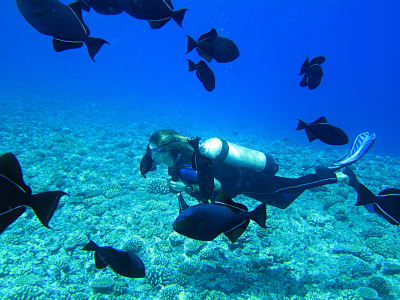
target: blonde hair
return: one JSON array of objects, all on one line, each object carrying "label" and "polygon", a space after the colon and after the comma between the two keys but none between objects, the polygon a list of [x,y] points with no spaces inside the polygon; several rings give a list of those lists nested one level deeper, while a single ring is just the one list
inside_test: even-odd
[{"label": "blonde hair", "polygon": [[156,132],[150,137],[149,142],[157,147],[162,147],[164,151],[168,151],[175,155],[179,153],[183,155],[193,155],[193,149],[188,142],[189,138],[181,135],[177,131],[170,129],[163,129]]}]

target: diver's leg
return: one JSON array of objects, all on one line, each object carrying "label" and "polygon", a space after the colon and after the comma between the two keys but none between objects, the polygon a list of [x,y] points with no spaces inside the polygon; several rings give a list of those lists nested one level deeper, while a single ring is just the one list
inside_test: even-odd
[{"label": "diver's leg", "polygon": [[270,205],[283,209],[287,207],[300,195],[306,190],[312,188],[329,184],[337,183],[338,179],[335,173],[331,172],[326,172],[322,173],[311,174],[296,178],[288,178],[276,176],[265,178],[267,180],[260,180],[257,184],[253,184],[250,190],[242,193],[259,201],[266,202]]}]

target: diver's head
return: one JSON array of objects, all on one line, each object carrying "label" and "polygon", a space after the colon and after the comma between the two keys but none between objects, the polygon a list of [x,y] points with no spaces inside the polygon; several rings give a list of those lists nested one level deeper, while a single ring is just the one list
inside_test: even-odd
[{"label": "diver's head", "polygon": [[180,135],[177,131],[168,129],[164,129],[156,132],[150,137],[149,141],[149,145],[151,152],[152,158],[156,164],[165,164],[171,167],[178,154],[187,155],[192,155],[193,151],[192,147],[188,143],[189,138]]}]

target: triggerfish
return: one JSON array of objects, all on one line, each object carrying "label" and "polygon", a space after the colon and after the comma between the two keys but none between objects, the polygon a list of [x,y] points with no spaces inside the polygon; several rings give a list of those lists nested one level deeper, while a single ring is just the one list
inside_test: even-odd
[{"label": "triggerfish", "polygon": [[[246,229],[251,219],[263,228],[266,228],[266,202],[261,204],[250,213],[245,205],[232,201],[222,190],[216,198],[214,203],[208,204],[200,204],[193,206],[187,208],[180,213],[173,224],[173,229],[177,232],[187,237],[202,241],[212,241],[223,232],[233,243],[239,238]],[[180,203],[180,207],[187,207],[187,205]],[[181,197],[180,201],[184,201]]]},{"label": "triggerfish", "polygon": [[8,153],[0,156],[0,234],[19,217],[25,212],[25,206],[32,208],[39,220],[45,227],[50,228],[49,223],[57,207],[61,197],[68,194],[62,191],[51,191],[32,195],[32,191],[25,183],[20,165],[16,157],[12,153]]},{"label": "triggerfish", "polygon": [[86,43],[90,58],[94,61],[95,56],[102,46],[109,43],[103,39],[97,38],[89,37],[90,32],[82,17],[81,4],[76,2],[66,5],[57,0],[17,0],[17,5],[21,13],[28,23],[29,23],[38,31],[43,34],[48,35],[53,37],[53,47],[56,52],[83,47],[83,43]]},{"label": "triggerfish", "polygon": [[311,142],[318,139],[327,144],[332,145],[346,145],[349,141],[347,134],[343,130],[328,123],[327,119],[324,116],[311,123],[307,123],[301,120],[299,120],[296,130],[300,130],[305,129],[306,134],[309,141]]},{"label": "triggerfish", "polygon": [[356,191],[358,195],[357,199],[356,206],[360,206],[363,205],[368,211],[376,214],[382,217],[392,225],[400,225],[400,189],[390,188],[385,189],[379,192],[378,195],[373,194],[369,189],[358,181],[353,171],[348,167],[343,171],[349,178],[349,183]]},{"label": "triggerfish", "polygon": [[158,29],[164,26],[171,18],[181,27],[187,9],[174,10],[171,0],[116,0],[122,9],[128,14],[137,19],[147,20],[152,29]]},{"label": "triggerfish", "polygon": [[91,241],[81,250],[90,251],[95,251],[94,256],[95,264],[97,269],[103,269],[109,266],[112,270],[118,274],[126,277],[135,278],[141,278],[145,277],[145,267],[141,259],[136,255],[127,251],[119,250],[108,246],[102,247],[99,246],[92,241]]},{"label": "triggerfish", "polygon": [[189,67],[189,72],[196,71],[196,75],[197,77],[202,83],[205,89],[210,92],[214,90],[215,86],[215,77],[213,71],[209,67],[205,61],[201,60],[196,64],[192,61],[188,59]]},{"label": "triggerfish", "polygon": [[198,54],[209,62],[213,59],[220,63],[230,62],[236,59],[239,55],[239,51],[237,47],[233,41],[225,37],[220,37],[215,29],[214,29],[204,34],[199,37],[198,41],[194,40],[192,37],[188,36],[187,47],[187,54],[195,48],[197,49]]},{"label": "triggerfish", "polygon": [[319,57],[316,57],[310,61],[308,57],[306,59],[301,68],[301,70],[299,76],[300,76],[304,74],[303,78],[300,83],[300,86],[303,87],[308,86],[309,90],[317,88],[320,84],[322,79],[323,74],[323,70],[321,66],[320,65],[325,62],[325,57],[321,56],[317,56]]}]

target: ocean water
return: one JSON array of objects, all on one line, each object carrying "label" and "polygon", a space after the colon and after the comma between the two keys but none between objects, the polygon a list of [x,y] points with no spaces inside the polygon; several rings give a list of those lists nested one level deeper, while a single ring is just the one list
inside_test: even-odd
[{"label": "ocean water", "polygon": [[[92,11],[82,15],[93,36],[109,41],[96,56],[96,63],[91,61],[85,48],[56,53],[52,48],[51,37],[40,34],[22,17],[14,1],[3,1],[0,22],[3,36],[0,90],[0,153],[13,152],[20,161],[26,182],[35,193],[58,189],[68,192],[70,196],[64,197],[50,223],[52,230],[44,228],[30,209],[0,236],[0,299],[400,299],[399,229],[361,207],[355,207],[356,195],[350,187],[342,183],[307,191],[286,210],[268,207],[267,231],[252,223],[237,243],[233,244],[221,236],[212,242],[197,242],[174,234],[171,225],[178,213],[176,196],[168,192],[166,168],[160,168],[145,180],[139,173],[139,163],[151,133],[163,128],[175,129],[187,136],[223,137],[231,142],[276,155],[280,163],[279,176],[295,177],[312,172],[314,166],[328,164],[345,155],[350,146],[329,146],[316,141],[310,144],[303,131],[295,131],[298,118],[310,122],[325,115],[329,122],[344,129],[352,140],[360,131],[376,132],[377,140],[372,150],[353,167],[360,180],[376,193],[387,187],[400,187],[400,144],[398,131],[400,5],[395,1],[251,1],[172,1],[176,9],[188,8],[182,29],[172,20],[160,30],[152,30],[148,24],[127,15],[105,16]],[[227,64],[210,63],[216,77],[216,89],[211,93],[204,90],[194,73],[189,73],[186,59],[199,60],[196,51],[186,54],[187,34],[196,39],[211,28],[234,41],[240,50],[239,58]],[[109,269],[96,270],[92,254],[79,251],[91,238],[100,245],[135,251],[144,261],[147,271],[145,279],[128,279],[117,275]],[[297,75],[306,56],[311,57],[326,56],[321,86],[314,90],[298,87],[301,77]],[[237,199],[252,209],[259,203],[240,195]]]}]

